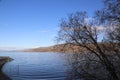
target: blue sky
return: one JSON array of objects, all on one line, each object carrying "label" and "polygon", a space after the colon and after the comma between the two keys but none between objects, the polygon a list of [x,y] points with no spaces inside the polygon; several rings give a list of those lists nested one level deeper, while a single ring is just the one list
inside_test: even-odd
[{"label": "blue sky", "polygon": [[56,35],[60,21],[61,18],[66,18],[69,13],[73,13],[77,11],[85,11],[88,13],[89,17],[92,17],[94,15],[94,11],[101,8],[102,6],[102,0],[2,0],[0,3],[0,47],[9,47],[26,48],[30,48],[44,46],[50,46],[55,44],[54,39]]}]

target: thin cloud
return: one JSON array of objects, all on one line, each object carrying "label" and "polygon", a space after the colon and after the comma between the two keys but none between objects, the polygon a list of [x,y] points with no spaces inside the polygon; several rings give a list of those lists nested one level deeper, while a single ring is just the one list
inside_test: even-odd
[{"label": "thin cloud", "polygon": [[85,18],[85,22],[88,22],[94,20],[94,18]]},{"label": "thin cloud", "polygon": [[97,28],[96,26],[97,30],[103,31],[107,29],[107,27],[97,26]]}]

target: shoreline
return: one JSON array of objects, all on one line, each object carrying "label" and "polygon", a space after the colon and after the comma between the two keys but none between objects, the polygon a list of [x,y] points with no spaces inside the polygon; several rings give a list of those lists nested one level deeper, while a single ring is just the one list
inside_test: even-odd
[{"label": "shoreline", "polygon": [[8,57],[0,56],[0,80],[12,80],[10,78],[3,73],[2,69],[5,63],[6,64],[8,62],[14,60],[12,58]]}]

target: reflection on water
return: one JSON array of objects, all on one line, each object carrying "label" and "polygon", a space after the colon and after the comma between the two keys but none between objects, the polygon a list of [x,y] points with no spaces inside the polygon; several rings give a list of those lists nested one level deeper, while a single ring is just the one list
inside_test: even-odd
[{"label": "reflection on water", "polygon": [[2,52],[4,53],[0,53],[0,56],[8,56],[14,59],[14,60],[6,64],[5,65],[3,69],[3,72],[7,75],[13,80],[76,80],[71,78],[73,77],[70,77],[74,74],[70,72],[74,71],[68,64],[68,56],[66,57],[67,54],[59,53],[32,53],[16,52]]}]

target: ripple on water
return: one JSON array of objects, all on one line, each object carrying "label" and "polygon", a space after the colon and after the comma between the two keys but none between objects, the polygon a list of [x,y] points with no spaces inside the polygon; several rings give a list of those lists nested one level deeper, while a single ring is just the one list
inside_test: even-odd
[{"label": "ripple on water", "polygon": [[18,56],[16,54],[18,53],[12,53],[10,54],[9,52],[8,56],[10,55],[13,59],[14,57],[14,61],[11,62],[5,65],[3,70],[8,76],[14,80],[64,80],[66,76],[66,72],[67,68],[65,65],[65,61],[62,56],[58,56],[61,54],[58,55],[58,53],[32,53],[34,54],[30,53],[19,53]]}]

